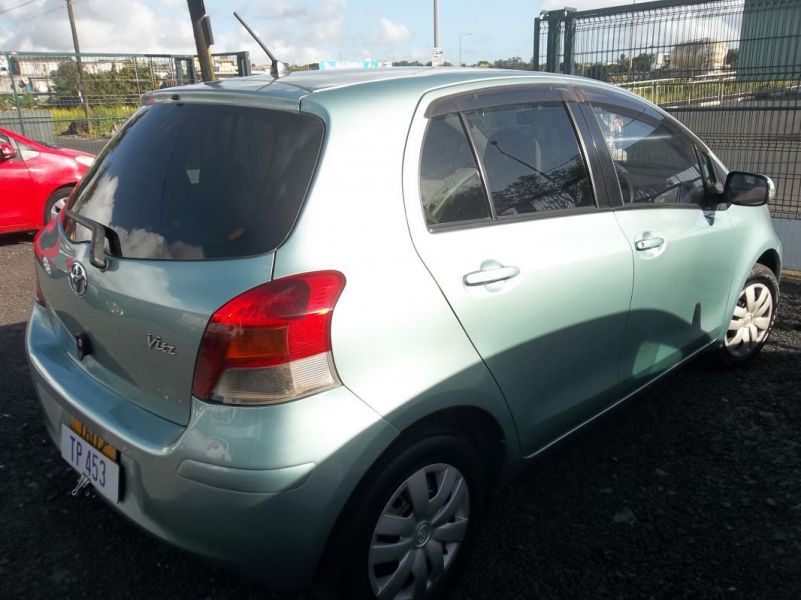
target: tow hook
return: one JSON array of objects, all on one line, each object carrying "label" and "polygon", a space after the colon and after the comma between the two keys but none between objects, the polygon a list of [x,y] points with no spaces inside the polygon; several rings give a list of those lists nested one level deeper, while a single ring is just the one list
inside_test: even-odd
[{"label": "tow hook", "polygon": [[[71,492],[72,497],[78,496],[78,495],[82,489],[89,485],[90,481],[89,477],[83,473],[79,478],[75,488]],[[86,495],[89,496],[89,492],[87,489]]]}]

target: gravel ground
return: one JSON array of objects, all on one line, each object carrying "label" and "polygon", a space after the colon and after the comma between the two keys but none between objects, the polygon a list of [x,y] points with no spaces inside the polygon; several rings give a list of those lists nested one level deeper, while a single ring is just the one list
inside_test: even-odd
[{"label": "gravel ground", "polygon": [[[707,360],[696,361],[580,434],[551,450],[490,503],[480,528],[475,551],[450,599],[589,598],[630,598],[799,599],[801,591],[801,285],[785,279],[779,317],[773,337],[758,360],[749,369],[734,372],[712,368]],[[23,351],[24,322],[29,312],[32,283],[30,235],[0,237],[0,390],[0,598],[52,598],[291,599],[264,591],[159,542],[125,521],[97,497],[70,497],[76,477],[47,438],[32,391]]]}]

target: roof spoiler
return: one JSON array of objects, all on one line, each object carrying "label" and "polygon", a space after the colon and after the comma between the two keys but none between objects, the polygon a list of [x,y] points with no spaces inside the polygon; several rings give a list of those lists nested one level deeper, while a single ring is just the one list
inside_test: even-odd
[{"label": "roof spoiler", "polygon": [[254,39],[270,58],[271,62],[270,74],[275,79],[288,75],[290,72],[289,66],[285,63],[278,60],[239,14],[234,11],[233,14],[246,30]]}]

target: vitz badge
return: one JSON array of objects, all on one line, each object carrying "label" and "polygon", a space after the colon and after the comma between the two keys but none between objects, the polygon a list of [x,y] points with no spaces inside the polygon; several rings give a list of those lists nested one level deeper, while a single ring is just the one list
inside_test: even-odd
[{"label": "vitz badge", "polygon": [[166,354],[172,355],[176,355],[176,350],[175,346],[165,342],[161,336],[154,336],[148,332],[147,335],[147,340],[148,348],[152,350],[159,351]]}]

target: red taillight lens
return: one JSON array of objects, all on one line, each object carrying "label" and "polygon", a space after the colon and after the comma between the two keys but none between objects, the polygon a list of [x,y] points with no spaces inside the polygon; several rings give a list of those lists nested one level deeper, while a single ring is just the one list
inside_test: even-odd
[{"label": "red taillight lens", "polygon": [[333,309],[345,285],[345,277],[337,271],[320,271],[282,278],[256,287],[235,298],[216,311],[207,325],[197,357],[193,382],[193,394],[198,398],[237,404],[259,404],[283,401],[327,388],[338,384],[330,354],[331,346],[330,328]]}]

